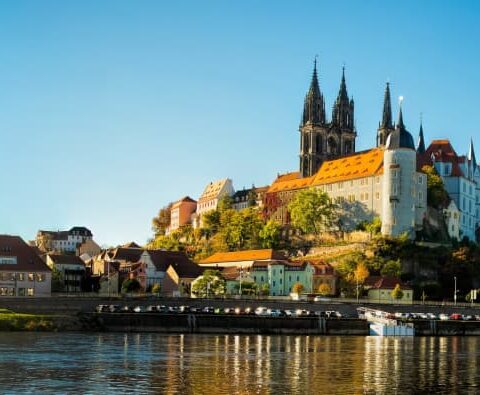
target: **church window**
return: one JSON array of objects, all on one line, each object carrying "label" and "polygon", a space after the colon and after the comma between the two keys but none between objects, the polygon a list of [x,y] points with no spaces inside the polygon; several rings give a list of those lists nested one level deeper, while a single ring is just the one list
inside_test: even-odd
[{"label": "church window", "polygon": [[336,155],[337,153],[337,144],[334,138],[332,137],[330,137],[327,142],[327,151],[329,154]]},{"label": "church window", "polygon": [[317,152],[321,152],[323,150],[322,143],[322,136],[320,135],[316,135],[316,148]]}]

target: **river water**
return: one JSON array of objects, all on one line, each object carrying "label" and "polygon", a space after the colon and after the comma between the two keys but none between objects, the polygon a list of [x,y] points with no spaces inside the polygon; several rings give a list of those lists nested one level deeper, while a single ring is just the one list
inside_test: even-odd
[{"label": "river water", "polygon": [[433,392],[437,393],[479,393],[480,373],[480,338],[466,337],[383,338],[379,337],[222,335],[104,334],[54,333],[0,333],[0,393],[79,393],[102,394],[116,393],[215,394],[325,394],[397,393],[402,394]]}]

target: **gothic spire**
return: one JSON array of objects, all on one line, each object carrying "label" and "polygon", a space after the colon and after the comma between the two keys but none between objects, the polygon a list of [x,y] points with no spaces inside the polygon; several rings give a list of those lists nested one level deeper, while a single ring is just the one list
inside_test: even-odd
[{"label": "gothic spire", "polygon": [[426,150],[425,145],[423,129],[423,123],[421,120],[420,126],[419,137],[417,147],[416,149],[417,153],[421,154],[425,153]]},{"label": "gothic spire", "polygon": [[396,127],[401,130],[405,129],[405,126],[403,122],[402,105],[402,98],[403,100],[402,96],[400,99],[399,112],[398,121]]},{"label": "gothic spire", "polygon": [[383,112],[382,117],[382,121],[380,125],[381,130],[382,129],[392,129],[393,127],[392,120],[391,99],[390,93],[389,82],[387,82],[384,97]]},{"label": "gothic spire", "polygon": [[350,101],[348,96],[345,78],[345,67],[343,67],[341,81],[338,95],[336,100],[333,106],[332,117],[332,122],[333,124],[342,128],[354,130],[354,104],[353,99]]},{"label": "gothic spire", "polygon": [[471,139],[468,153],[467,158],[472,164],[473,169],[475,169],[477,165],[474,149],[473,143],[473,139]]},{"label": "gothic spire", "polygon": [[304,108],[301,127],[307,124],[325,125],[325,109],[323,96],[321,93],[318,80],[317,69],[317,62],[315,57],[314,66],[312,78],[309,89],[305,98],[304,104]]},{"label": "gothic spire", "polygon": [[348,101],[348,96],[345,79],[345,68],[343,65],[342,70],[342,75],[340,87],[338,96],[337,101],[344,100]]}]

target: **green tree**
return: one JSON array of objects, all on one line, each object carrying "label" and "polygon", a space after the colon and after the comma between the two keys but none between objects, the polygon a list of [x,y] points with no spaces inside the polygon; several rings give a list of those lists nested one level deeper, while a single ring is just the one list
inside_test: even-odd
[{"label": "green tree", "polygon": [[448,194],[445,189],[444,184],[442,179],[433,166],[426,165],[422,167],[422,172],[426,173],[427,177],[427,202],[429,206],[436,208],[443,208],[448,206],[450,198]]},{"label": "green tree", "polygon": [[279,247],[280,242],[281,238],[281,227],[276,221],[270,220],[262,227],[259,233],[260,240],[263,248],[275,249]]},{"label": "green tree", "polygon": [[62,274],[55,266],[52,267],[51,282],[51,291],[54,292],[63,292],[65,288],[64,286],[64,282]]},{"label": "green tree", "polygon": [[201,276],[193,283],[192,288],[192,293],[198,297],[217,296],[225,294],[225,281],[218,270],[205,270],[202,276]]},{"label": "green tree", "polygon": [[125,279],[123,282],[121,287],[122,293],[126,293],[139,292],[141,289],[141,285],[137,279]]},{"label": "green tree", "polygon": [[401,289],[400,284],[397,284],[393,290],[391,291],[391,295],[393,299],[398,300],[402,299],[404,294],[402,290]]},{"label": "green tree", "polygon": [[396,259],[398,260],[389,260],[385,262],[380,272],[382,276],[395,277],[400,277],[401,273],[401,265],[400,260]]},{"label": "green tree", "polygon": [[267,296],[270,294],[270,287],[268,283],[263,283],[258,287],[258,291],[260,295]]},{"label": "green tree", "polygon": [[292,287],[292,293],[294,293],[301,294],[304,290],[304,285],[302,283],[296,282]]},{"label": "green tree", "polygon": [[165,235],[167,227],[170,225],[171,215],[171,208],[174,203],[169,203],[168,205],[160,209],[156,217],[152,218],[152,229],[154,232],[155,236],[161,235]]},{"label": "green tree", "polygon": [[323,283],[319,285],[318,289],[318,293],[322,296],[326,296],[331,295],[332,291],[332,290],[329,284],[327,283]]},{"label": "green tree", "polygon": [[302,190],[297,193],[288,206],[288,210],[290,214],[292,224],[306,234],[312,234],[318,236],[323,232],[330,229],[337,219],[336,205],[333,203],[328,195],[319,189],[315,188]]}]

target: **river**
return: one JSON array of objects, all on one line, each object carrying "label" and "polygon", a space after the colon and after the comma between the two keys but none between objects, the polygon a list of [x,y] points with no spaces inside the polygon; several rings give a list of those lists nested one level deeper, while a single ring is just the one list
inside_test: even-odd
[{"label": "river", "polygon": [[377,337],[221,335],[104,334],[60,333],[0,333],[0,393],[88,393],[93,394],[128,393],[203,394],[297,394],[422,393],[477,393],[480,381],[480,337],[462,337],[385,338]]}]

